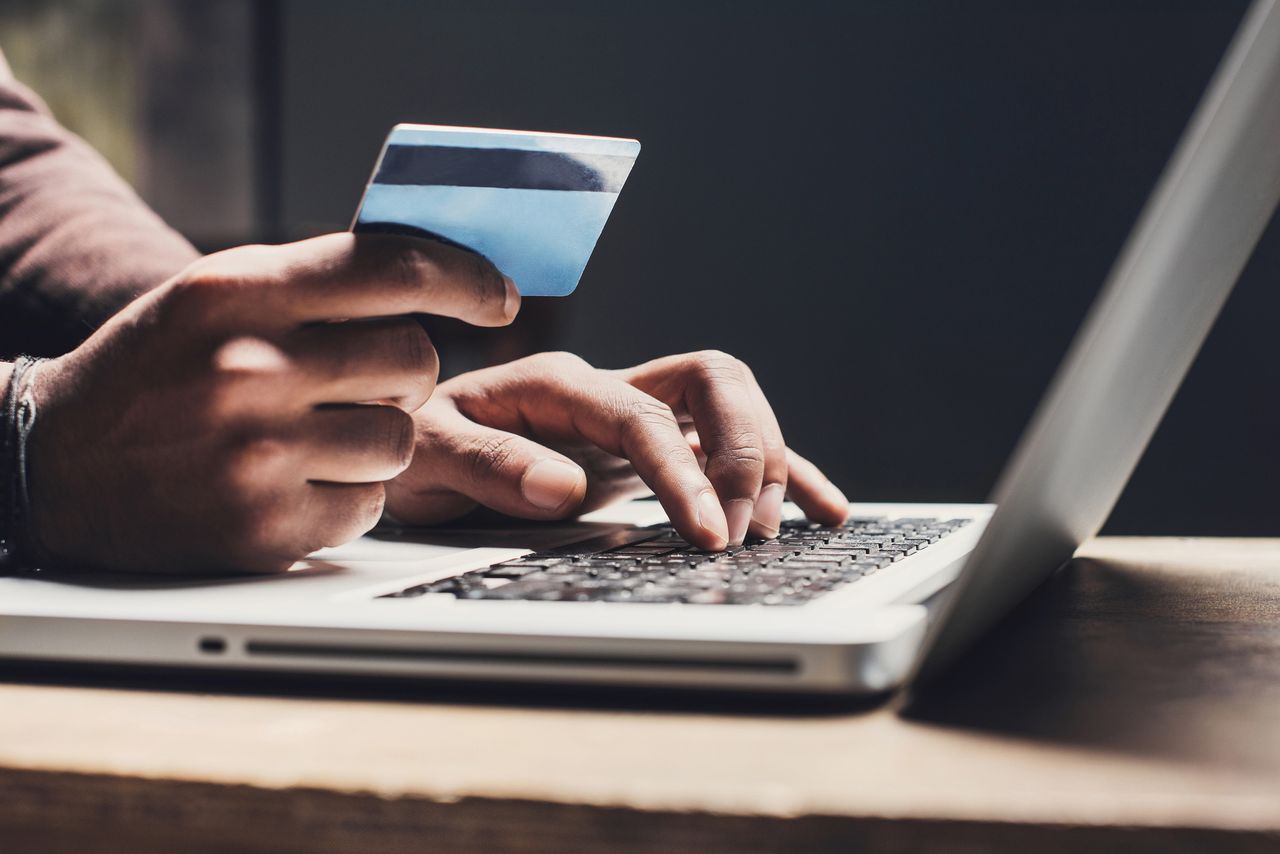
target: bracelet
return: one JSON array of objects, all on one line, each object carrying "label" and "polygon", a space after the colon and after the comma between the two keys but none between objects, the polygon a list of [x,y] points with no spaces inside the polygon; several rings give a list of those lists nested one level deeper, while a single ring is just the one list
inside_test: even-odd
[{"label": "bracelet", "polygon": [[0,569],[18,568],[33,556],[30,527],[31,507],[27,451],[37,412],[31,381],[43,359],[22,356],[15,360],[5,394],[0,399]]}]

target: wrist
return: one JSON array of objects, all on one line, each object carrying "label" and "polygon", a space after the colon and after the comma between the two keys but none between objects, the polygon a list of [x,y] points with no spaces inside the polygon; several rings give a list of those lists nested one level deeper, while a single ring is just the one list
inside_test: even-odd
[{"label": "wrist", "polygon": [[75,523],[79,517],[78,502],[69,500],[74,493],[67,465],[57,449],[67,447],[66,438],[57,435],[64,426],[66,404],[75,382],[68,382],[67,367],[68,355],[41,364],[39,373],[30,380],[29,391],[38,419],[28,440],[27,473],[30,485],[27,524],[28,548],[32,554],[52,564],[78,556],[83,535],[82,526]]},{"label": "wrist", "polygon": [[42,360],[20,356],[12,365],[4,365],[0,390],[0,567],[13,568],[29,564],[36,556],[30,532],[30,484],[28,462],[29,439],[34,427],[37,410],[30,388]]}]

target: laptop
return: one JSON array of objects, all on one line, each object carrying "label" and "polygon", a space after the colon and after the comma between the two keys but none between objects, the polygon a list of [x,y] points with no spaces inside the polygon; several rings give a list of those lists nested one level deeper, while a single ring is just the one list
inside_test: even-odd
[{"label": "laptop", "polygon": [[876,693],[927,682],[1071,557],[1103,524],[1277,205],[1280,192],[1280,16],[1271,0],[1252,6],[1089,315],[987,504],[854,504],[846,525],[824,529],[791,513],[777,540],[751,540],[722,554],[700,553],[681,542],[654,501],[633,501],[569,523],[482,530],[381,529],[347,546],[317,553],[280,576],[226,577],[152,576],[36,572],[0,579],[0,659],[321,674],[830,694]]}]

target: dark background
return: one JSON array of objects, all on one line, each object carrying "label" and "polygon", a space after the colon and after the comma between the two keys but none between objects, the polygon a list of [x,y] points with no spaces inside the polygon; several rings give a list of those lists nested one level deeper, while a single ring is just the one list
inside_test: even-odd
[{"label": "dark background", "polygon": [[[985,496],[1158,175],[1244,10],[1241,2],[697,2],[335,2],[300,0],[278,6],[280,195],[273,213],[287,231],[346,226],[386,130],[398,120],[635,136],[645,148],[577,294],[554,306],[554,342],[603,366],[620,366],[674,351],[716,347],[749,361],[772,398],[792,446],[815,459],[856,499],[975,500]],[[1116,533],[1279,534],[1280,346],[1272,332],[1280,305],[1280,234],[1272,226],[1107,528]]]}]

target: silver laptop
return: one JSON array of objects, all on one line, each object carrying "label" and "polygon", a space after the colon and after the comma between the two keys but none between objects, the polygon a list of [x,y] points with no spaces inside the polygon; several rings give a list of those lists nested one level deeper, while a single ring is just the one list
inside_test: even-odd
[{"label": "silver laptop", "polygon": [[751,541],[724,554],[697,553],[678,540],[654,501],[632,502],[566,525],[471,531],[380,530],[350,545],[316,554],[281,577],[194,578],[39,572],[0,580],[0,659],[479,680],[602,684],[823,693],[879,693],[935,674],[1065,562],[1106,518],[1280,199],[1280,17],[1272,0],[1253,5],[1111,274],[988,505],[855,504],[843,528],[820,528],[792,515],[777,541]]}]

